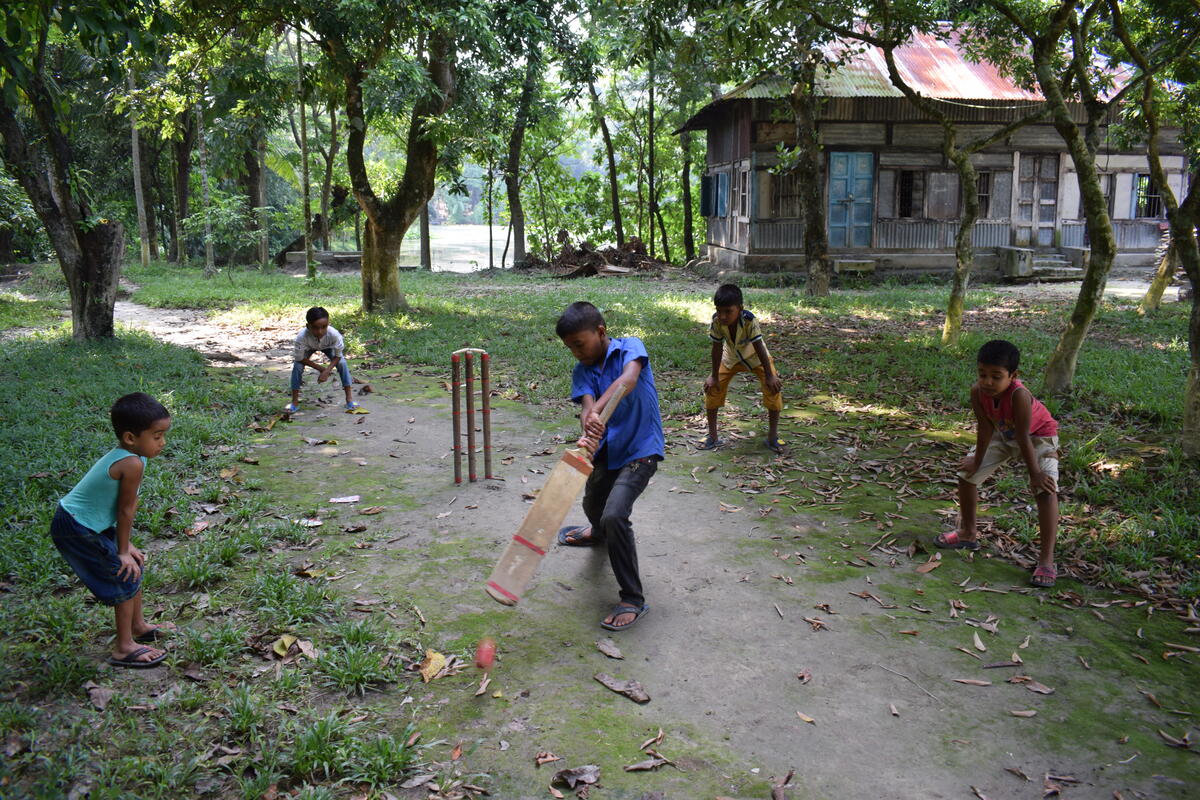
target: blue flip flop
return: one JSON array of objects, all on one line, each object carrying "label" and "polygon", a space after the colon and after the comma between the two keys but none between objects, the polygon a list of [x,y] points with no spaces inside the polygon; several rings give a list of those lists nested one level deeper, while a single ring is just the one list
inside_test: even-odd
[{"label": "blue flip flop", "polygon": [[644,603],[639,607],[630,603],[622,602],[614,606],[609,615],[613,617],[631,613],[635,615],[633,620],[623,625],[616,625],[602,620],[600,623],[601,627],[607,630],[618,631],[626,629],[633,626],[643,616],[647,613],[649,608],[648,604]]},{"label": "blue flip flop", "polygon": [[557,541],[559,545],[574,547],[594,547],[599,543],[594,536],[590,536],[585,539],[572,538],[572,534],[574,534],[584,530],[586,526],[573,525],[561,528],[557,535]]}]

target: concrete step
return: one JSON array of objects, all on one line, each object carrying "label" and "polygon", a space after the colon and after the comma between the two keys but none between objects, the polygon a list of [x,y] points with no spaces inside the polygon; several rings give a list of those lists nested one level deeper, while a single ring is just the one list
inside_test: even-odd
[{"label": "concrete step", "polygon": [[1083,269],[1067,265],[1063,266],[1038,266],[1035,261],[1032,279],[1038,281],[1050,282],[1063,281],[1081,281],[1085,274]]}]

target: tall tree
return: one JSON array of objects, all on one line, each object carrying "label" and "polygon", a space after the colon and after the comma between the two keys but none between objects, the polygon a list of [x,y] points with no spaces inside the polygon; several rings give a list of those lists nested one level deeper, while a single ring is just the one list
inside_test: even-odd
[{"label": "tall tree", "polygon": [[145,195],[143,191],[143,167],[138,126],[138,107],[136,101],[136,83],[134,71],[131,64],[127,77],[127,83],[131,102],[129,108],[131,135],[131,167],[133,175],[134,194],[140,249],[140,262],[142,267],[148,267],[150,262],[150,234],[147,216]]},{"label": "tall tree", "polygon": [[113,336],[113,310],[124,250],[124,227],[93,205],[85,184],[78,179],[82,168],[73,139],[78,133],[78,123],[72,118],[70,93],[58,89],[54,76],[57,56],[67,51],[81,51],[94,60],[95,69],[107,72],[121,86],[118,57],[129,50],[150,50],[148,35],[165,28],[167,21],[155,0],[100,0],[84,5],[46,0],[9,0],[5,8],[6,25],[0,27],[0,131],[6,168],[24,189],[46,230],[67,283],[71,302],[73,336],[78,339],[104,338]]},{"label": "tall tree", "polygon": [[[1200,459],[1200,291],[1200,246],[1195,230],[1200,221],[1200,75],[1200,60],[1193,53],[1178,59],[1162,70],[1171,81],[1147,80],[1142,89],[1138,115],[1133,115],[1145,134],[1150,177],[1159,191],[1169,223],[1169,245],[1164,260],[1169,268],[1175,258],[1181,263],[1193,287],[1188,329],[1189,368],[1183,401],[1184,421],[1181,440],[1182,449],[1189,458]],[[1200,9],[1190,2],[1134,3],[1125,9],[1115,0],[1107,0],[1114,31],[1126,57],[1146,75],[1155,72],[1149,55],[1180,39],[1195,41],[1200,35]],[[1181,202],[1172,188],[1162,161],[1163,120],[1180,128],[1192,168],[1187,192]]]},{"label": "tall tree", "polygon": [[[1065,144],[1076,171],[1091,251],[1076,303],[1045,370],[1045,388],[1051,394],[1068,394],[1072,389],[1078,357],[1101,300],[1116,253],[1116,239],[1095,156],[1100,143],[1102,126],[1112,109],[1141,87],[1141,83],[1177,59],[1193,42],[1173,42],[1157,54],[1148,71],[1138,67],[1119,89],[1111,86],[1109,69],[1096,69],[1096,53],[1110,51],[1112,42],[1104,38],[1103,13],[1107,8],[1105,0],[1097,0],[1081,9],[1074,0],[1056,0],[1050,3],[1013,0],[986,0],[986,4],[969,9],[967,17],[977,45],[994,62],[1025,72],[1035,78],[1049,109],[1049,118]],[[1086,116],[1081,127],[1072,114],[1071,103],[1080,103]]]},{"label": "tall tree", "polygon": [[943,131],[943,153],[958,173],[962,205],[955,241],[955,265],[941,339],[943,346],[956,344],[961,334],[965,300],[974,264],[973,232],[980,213],[977,172],[971,159],[975,154],[1005,139],[1024,126],[1045,118],[1049,109],[1041,107],[1018,119],[978,135],[967,133],[979,128],[978,124],[962,125],[960,116],[947,106],[930,100],[907,83],[896,64],[896,49],[911,41],[912,34],[919,32],[937,36],[952,37],[956,34],[937,19],[938,8],[920,4],[898,7],[888,0],[876,0],[868,7],[867,16],[875,22],[870,26],[859,20],[852,26],[840,25],[825,19],[819,9],[814,9],[814,17],[822,26],[841,37],[844,42],[861,42],[877,48],[883,53],[890,81],[925,117],[938,123]]}]

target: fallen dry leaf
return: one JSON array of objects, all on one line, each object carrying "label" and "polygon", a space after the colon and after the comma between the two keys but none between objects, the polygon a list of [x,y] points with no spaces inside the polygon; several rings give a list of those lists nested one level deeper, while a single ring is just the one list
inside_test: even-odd
[{"label": "fallen dry leaf", "polygon": [[459,760],[462,756],[463,749],[462,742],[458,742],[452,750],[450,754],[450,760],[455,761]]},{"label": "fallen dry leaf", "polygon": [[986,652],[987,648],[982,641],[978,634],[979,633],[973,633],[973,642],[976,649],[982,652]]},{"label": "fallen dry leaf", "polygon": [[89,700],[97,710],[103,711],[109,703],[114,695],[114,690],[110,688],[100,686],[92,681],[88,680],[83,686],[88,696]]},{"label": "fallen dry leaf", "polygon": [[816,723],[815,719],[801,712],[797,711],[798,717],[803,721],[809,724],[815,725]]},{"label": "fallen dry leaf", "polygon": [[446,657],[442,654],[432,650],[425,650],[425,657],[419,666],[419,670],[424,682],[427,683],[436,677],[446,665]]},{"label": "fallen dry leaf", "polygon": [[622,653],[611,638],[604,638],[595,642],[595,645],[598,650],[609,658],[620,660],[624,658]]},{"label": "fallen dry leaf", "polygon": [[358,513],[361,515],[376,515],[380,513],[386,509],[382,506],[372,506],[361,509]]},{"label": "fallen dry leaf", "polygon": [[897,708],[894,704],[889,704],[889,710],[892,716],[899,717],[900,714]]},{"label": "fallen dry leaf", "polygon": [[535,756],[535,766],[539,767],[544,764],[561,760],[560,757],[549,751],[538,751]]},{"label": "fallen dry leaf", "polygon": [[922,574],[926,574],[941,566],[942,562],[940,560],[933,559],[917,567],[915,571]]},{"label": "fallen dry leaf", "polygon": [[652,771],[669,762],[665,759],[660,757],[655,757],[650,759],[623,767],[624,771],[628,772],[641,771]]},{"label": "fallen dry leaf", "polygon": [[1026,718],[1030,718],[1037,715],[1037,710],[1010,710],[1009,712],[1011,716]]},{"label": "fallen dry leaf", "polygon": [[991,681],[976,679],[965,679],[960,678],[956,679],[952,679],[956,682],[967,685],[976,686],[988,686],[993,685]]},{"label": "fallen dry leaf", "polygon": [[329,499],[329,503],[340,504],[358,503],[360,499],[360,495],[348,495],[350,496],[334,497]]},{"label": "fallen dry leaf", "polygon": [[652,699],[637,680],[619,680],[605,673],[597,673],[593,678],[612,691],[623,695],[640,704],[647,703]]},{"label": "fallen dry leaf", "polygon": [[659,728],[657,734],[643,742],[639,747],[639,750],[646,750],[648,747],[660,744],[663,740],[664,736],[664,732],[662,728]]},{"label": "fallen dry leaf", "polygon": [[560,770],[553,775],[552,782],[565,782],[569,788],[575,789],[577,785],[589,785],[598,783],[600,776],[600,767],[596,765],[584,765],[578,767]]}]

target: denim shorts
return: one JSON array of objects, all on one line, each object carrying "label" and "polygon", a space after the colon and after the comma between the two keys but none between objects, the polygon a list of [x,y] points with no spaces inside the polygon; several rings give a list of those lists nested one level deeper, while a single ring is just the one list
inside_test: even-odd
[{"label": "denim shorts", "polygon": [[114,527],[98,533],[82,525],[59,504],[51,524],[51,537],[56,547],[78,576],[101,604],[114,606],[133,598],[140,591],[141,577],[126,581],[118,578],[117,574],[120,564],[117,552],[116,531]]}]

